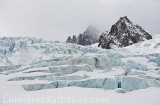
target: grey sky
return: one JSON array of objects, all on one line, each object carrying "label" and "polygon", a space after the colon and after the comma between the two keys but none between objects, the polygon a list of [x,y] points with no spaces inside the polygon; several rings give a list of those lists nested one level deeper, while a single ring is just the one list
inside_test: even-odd
[{"label": "grey sky", "polygon": [[84,31],[89,25],[93,25],[97,27],[101,32],[108,30],[110,30],[111,25],[115,23],[120,17],[127,15],[130,20],[138,24],[151,33],[151,34],[160,33],[160,13],[159,15],[160,7],[160,0],[0,0],[0,37],[5,36],[31,36],[40,37],[49,40],[54,40],[65,41],[69,35],[76,35]]}]

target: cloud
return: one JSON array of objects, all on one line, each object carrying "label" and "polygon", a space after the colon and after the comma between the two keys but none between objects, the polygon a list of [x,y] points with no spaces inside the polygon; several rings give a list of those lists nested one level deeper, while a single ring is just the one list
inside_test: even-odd
[{"label": "cloud", "polygon": [[130,19],[143,27],[152,33],[159,33],[160,15],[157,13],[160,9],[160,5],[159,0],[0,0],[0,36],[34,36],[43,38],[49,40],[56,40],[65,41],[68,35],[78,34],[86,29],[88,25],[92,24],[96,26],[102,32],[110,29],[111,25],[115,23],[121,16],[127,15]]}]

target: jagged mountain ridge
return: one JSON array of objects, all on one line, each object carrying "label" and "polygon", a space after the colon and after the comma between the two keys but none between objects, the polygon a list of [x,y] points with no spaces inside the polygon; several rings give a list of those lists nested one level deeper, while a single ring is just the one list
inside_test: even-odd
[{"label": "jagged mountain ridge", "polygon": [[91,45],[98,42],[99,36],[99,31],[93,26],[89,26],[84,33],[81,34],[81,32],[76,38],[76,35],[74,35],[71,37],[70,35],[66,41],[68,43],[74,43],[85,46],[86,45]]},{"label": "jagged mountain ridge", "polygon": [[121,17],[113,26],[112,24],[111,30],[109,32],[107,31],[103,33],[102,34],[99,39],[99,44],[98,46],[106,49],[110,49],[116,47],[123,47],[131,45],[135,43],[137,43],[145,40],[152,39],[152,36],[141,27],[139,25],[135,24],[128,19],[126,15],[125,17]]}]

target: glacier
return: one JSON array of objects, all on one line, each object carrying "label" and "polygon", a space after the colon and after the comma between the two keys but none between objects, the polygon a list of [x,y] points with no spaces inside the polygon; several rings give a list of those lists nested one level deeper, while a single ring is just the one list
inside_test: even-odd
[{"label": "glacier", "polygon": [[160,37],[158,37],[122,48],[108,49],[102,49],[95,46],[83,46],[75,44],[49,41],[44,40],[31,37],[4,37],[0,39],[0,76],[1,82],[14,86],[15,85],[21,86],[21,88],[27,91],[34,91],[46,89],[58,88],[71,87],[94,88],[99,88],[107,90],[114,90],[118,93],[123,93],[145,88],[154,87],[160,87],[160,49],[159,45]]}]

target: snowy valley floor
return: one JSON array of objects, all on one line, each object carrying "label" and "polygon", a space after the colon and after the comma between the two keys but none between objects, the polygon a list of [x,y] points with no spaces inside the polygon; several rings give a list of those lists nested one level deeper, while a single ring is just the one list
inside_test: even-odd
[{"label": "snowy valley floor", "polygon": [[76,105],[74,104],[79,105],[159,105],[160,101],[159,99],[160,95],[160,89],[158,88],[150,87],[152,88],[142,89],[126,93],[125,94],[121,93],[117,93],[113,90],[108,90],[98,89],[84,88],[74,87],[54,89],[45,90],[30,92],[28,92],[21,90],[21,88],[16,87],[16,89],[10,88],[8,89],[4,87],[3,90],[1,86],[0,95],[0,105]]}]

